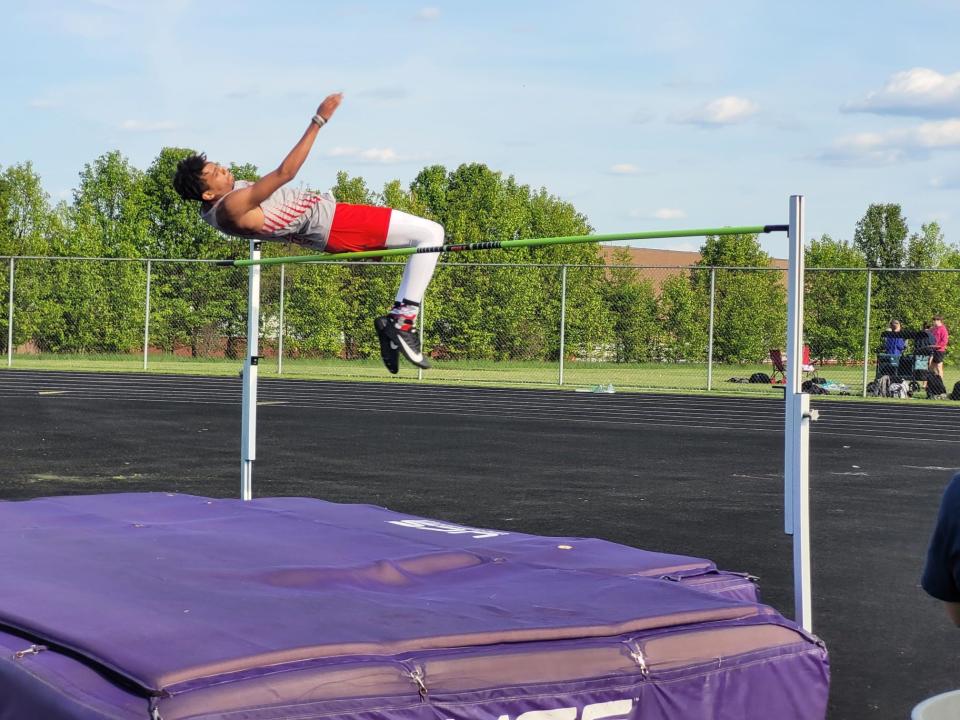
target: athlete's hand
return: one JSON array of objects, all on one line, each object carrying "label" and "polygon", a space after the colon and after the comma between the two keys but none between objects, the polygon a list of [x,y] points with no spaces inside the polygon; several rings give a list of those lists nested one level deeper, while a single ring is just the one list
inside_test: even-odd
[{"label": "athlete's hand", "polygon": [[319,106],[316,113],[326,120],[329,120],[341,103],[343,97],[343,93],[335,93],[326,97]]}]

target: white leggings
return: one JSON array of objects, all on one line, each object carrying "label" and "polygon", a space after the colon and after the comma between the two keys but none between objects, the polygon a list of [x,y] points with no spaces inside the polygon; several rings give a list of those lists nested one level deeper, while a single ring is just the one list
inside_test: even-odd
[{"label": "white leggings", "polygon": [[[444,241],[444,228],[434,221],[419,217],[394,209],[391,213],[385,245],[389,248],[441,246]],[[426,289],[433,275],[440,253],[424,253],[410,256],[404,269],[401,283],[396,296],[398,302],[405,300],[421,303]]]}]

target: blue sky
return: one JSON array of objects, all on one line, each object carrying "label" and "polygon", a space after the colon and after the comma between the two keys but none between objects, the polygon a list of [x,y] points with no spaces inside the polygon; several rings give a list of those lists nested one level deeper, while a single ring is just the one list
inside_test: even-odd
[{"label": "blue sky", "polygon": [[[6,6],[0,41],[7,71],[1,113],[0,166],[31,160],[53,199],[68,198],[83,165],[116,148],[142,169],[167,145],[200,148],[219,161],[252,162],[265,171],[276,166],[300,135],[320,100],[332,90],[345,92],[344,105],[322,133],[298,180],[315,187],[328,188],[338,170],[364,176],[375,190],[395,177],[407,184],[424,165],[480,162],[572,202],[600,232],[785,222],[789,194],[807,195],[807,235],[852,238],[855,223],[871,202],[900,202],[913,230],[934,219],[941,223],[948,241],[960,244],[960,57],[956,52],[960,1],[942,0],[776,3],[758,0],[659,2],[523,2],[253,2],[245,0],[33,0]],[[650,243],[659,248],[696,249],[696,239]],[[782,238],[764,239],[765,250],[783,256]]]}]

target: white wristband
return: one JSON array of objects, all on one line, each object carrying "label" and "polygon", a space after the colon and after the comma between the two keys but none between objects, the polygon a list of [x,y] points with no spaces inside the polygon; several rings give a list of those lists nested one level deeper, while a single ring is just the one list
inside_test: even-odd
[{"label": "white wristband", "polygon": [[312,122],[316,124],[318,128],[322,128],[326,123],[328,121],[318,114],[315,114],[312,119]]}]

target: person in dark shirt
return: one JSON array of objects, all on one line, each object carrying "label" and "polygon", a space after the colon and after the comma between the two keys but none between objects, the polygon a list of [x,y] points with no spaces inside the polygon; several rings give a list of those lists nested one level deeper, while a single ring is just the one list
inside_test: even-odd
[{"label": "person in dark shirt", "polygon": [[[884,353],[896,358],[899,358],[904,352],[906,345],[906,341],[903,337],[887,335],[884,339]],[[901,330],[901,324],[899,320],[892,320],[889,325],[890,332],[899,333]]]},{"label": "person in dark shirt", "polygon": [[935,528],[928,549],[926,563],[922,578],[922,587],[931,596],[945,603],[946,612],[955,625],[960,626],[960,474],[956,474],[947,487],[943,495]]}]

